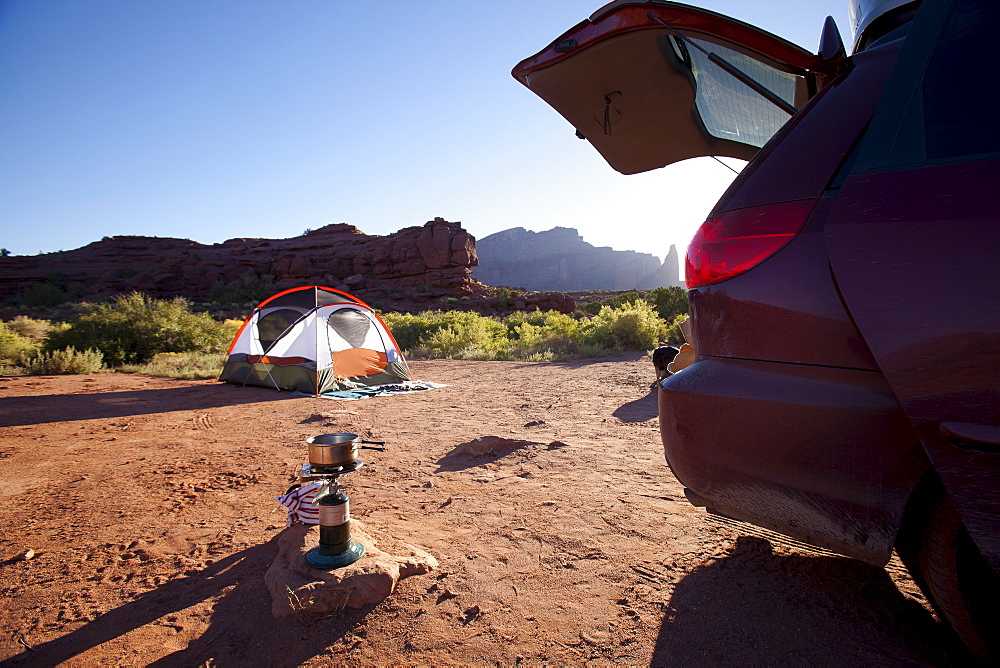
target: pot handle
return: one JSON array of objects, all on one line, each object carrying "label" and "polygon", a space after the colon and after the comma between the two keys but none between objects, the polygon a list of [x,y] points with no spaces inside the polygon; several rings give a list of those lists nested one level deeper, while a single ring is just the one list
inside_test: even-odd
[{"label": "pot handle", "polygon": [[[385,442],[368,441],[360,440],[356,443],[363,444],[370,444],[368,445],[359,445],[359,449],[368,449],[375,450],[386,451]],[[381,447],[370,447],[372,446],[383,446]]]}]

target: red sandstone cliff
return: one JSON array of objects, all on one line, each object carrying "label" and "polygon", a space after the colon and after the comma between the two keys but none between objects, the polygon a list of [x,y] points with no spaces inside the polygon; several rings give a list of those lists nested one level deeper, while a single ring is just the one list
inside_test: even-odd
[{"label": "red sandstone cliff", "polygon": [[[267,294],[256,294],[258,300],[280,290],[303,285],[317,284],[341,289],[379,307],[402,310],[433,308],[462,299],[464,308],[488,312],[496,308],[492,290],[472,277],[472,268],[478,265],[475,239],[459,223],[436,218],[421,226],[407,227],[387,236],[369,236],[349,224],[334,224],[288,239],[231,239],[219,244],[207,245],[184,239],[132,236],[109,237],[74,250],[28,256],[0,257],[0,299],[21,299],[41,286],[59,291],[72,299],[96,300],[135,290],[160,298],[182,296],[196,302],[219,301],[245,292],[247,287],[267,286]],[[570,313],[576,306],[566,295],[552,294],[527,297],[522,308],[555,309]]]}]

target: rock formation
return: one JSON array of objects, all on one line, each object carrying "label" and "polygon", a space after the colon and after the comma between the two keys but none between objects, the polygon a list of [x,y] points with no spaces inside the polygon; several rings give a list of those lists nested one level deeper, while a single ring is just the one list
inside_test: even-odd
[{"label": "rock formation", "polygon": [[334,224],[288,239],[231,239],[219,244],[207,245],[184,239],[131,236],[109,237],[75,250],[29,256],[0,257],[0,299],[19,298],[38,285],[50,286],[73,298],[97,299],[135,290],[160,298],[183,296],[197,302],[218,301],[221,295],[238,293],[241,287],[266,285],[268,293],[302,285],[319,284],[348,291],[367,301],[391,305],[396,302],[432,304],[448,298],[487,299],[487,288],[472,278],[471,268],[478,264],[475,239],[458,223],[436,218],[422,226],[408,227],[386,236],[368,236],[349,224]]},{"label": "rock formation", "polygon": [[405,555],[396,556],[378,549],[374,540],[357,520],[352,520],[351,537],[365,547],[365,555],[358,561],[346,567],[328,571],[314,568],[305,560],[305,554],[317,541],[318,528],[314,525],[296,524],[285,529],[278,541],[279,552],[265,574],[264,581],[272,596],[272,613],[274,617],[285,617],[305,613],[338,613],[348,608],[357,609],[379,603],[392,593],[400,579],[426,573],[438,566],[437,560],[426,552],[413,546],[402,544]]},{"label": "rock formation", "polygon": [[518,227],[499,232],[479,240],[477,246],[480,264],[474,273],[476,278],[489,285],[519,286],[531,290],[557,290],[561,291],[650,289],[663,286],[679,285],[677,251],[673,245],[662,265],[656,256],[632,251],[616,251],[608,247],[596,247],[584,241],[576,229],[559,227],[543,232],[534,232]]}]

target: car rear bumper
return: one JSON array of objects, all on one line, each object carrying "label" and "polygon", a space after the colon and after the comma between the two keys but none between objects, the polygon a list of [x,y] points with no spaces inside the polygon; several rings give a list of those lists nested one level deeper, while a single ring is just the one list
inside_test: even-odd
[{"label": "car rear bumper", "polygon": [[694,364],[664,381],[658,394],[660,428],[666,459],[679,481],[721,513],[782,532],[805,541],[880,565],[888,560],[909,493],[929,466],[917,437],[880,373],[870,371],[701,356]]}]

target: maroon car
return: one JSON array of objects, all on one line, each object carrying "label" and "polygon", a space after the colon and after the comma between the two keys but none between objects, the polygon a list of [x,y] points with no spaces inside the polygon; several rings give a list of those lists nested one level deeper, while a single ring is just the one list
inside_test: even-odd
[{"label": "maroon car", "polygon": [[696,156],[730,156],[750,160],[695,235],[686,262],[695,363],[663,381],[659,393],[660,428],[667,460],[693,503],[876,565],[885,565],[895,548],[946,620],[975,654],[996,658],[1000,641],[1000,234],[1000,112],[987,67],[995,58],[990,43],[1000,18],[997,0],[853,0],[854,50],[849,57],[830,18],[816,55],[750,25],[708,11],[669,2],[622,0],[607,5],[514,69],[513,75],[557,110],[621,173],[637,173]]}]

